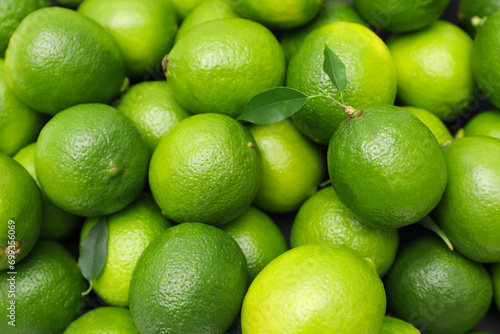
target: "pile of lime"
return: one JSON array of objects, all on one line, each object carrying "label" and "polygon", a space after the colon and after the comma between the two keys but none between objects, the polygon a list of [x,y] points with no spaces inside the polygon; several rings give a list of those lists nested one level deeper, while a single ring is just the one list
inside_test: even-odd
[{"label": "pile of lime", "polygon": [[500,333],[500,110],[500,0],[0,0],[0,333],[233,334],[445,334]]}]

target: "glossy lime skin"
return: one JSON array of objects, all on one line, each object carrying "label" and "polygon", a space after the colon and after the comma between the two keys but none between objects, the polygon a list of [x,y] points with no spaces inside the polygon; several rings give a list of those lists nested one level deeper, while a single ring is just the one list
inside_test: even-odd
[{"label": "glossy lime skin", "polygon": [[482,20],[486,19],[500,9],[500,0],[483,0],[479,1],[475,0],[461,0],[460,3],[458,18],[459,18],[461,24],[470,35],[474,37],[481,28],[482,26],[474,24],[474,20]]},{"label": "glossy lime skin", "polygon": [[433,235],[419,238],[408,245],[400,252],[393,266],[386,277],[385,282],[389,310],[394,315],[404,320],[411,322],[424,333],[435,334],[444,334],[453,333],[462,334],[473,328],[485,315],[491,304],[493,293],[493,287],[489,274],[483,266],[466,258],[456,251],[451,251],[439,237]]},{"label": "glossy lime skin", "polygon": [[448,174],[448,184],[441,200],[434,213],[437,221],[458,251],[473,260],[479,262],[500,262],[500,227],[498,223],[500,219],[500,140],[495,138],[480,136],[475,137],[468,137],[456,140],[450,146],[444,150],[444,156],[447,164]]},{"label": "glossy lime skin", "polygon": [[125,69],[123,59],[118,46],[114,40],[98,23],[72,10],[58,7],[48,7],[34,12],[27,16],[13,34],[5,58],[6,75],[10,87],[22,101],[38,111],[53,115],[67,108],[84,103],[108,103],[118,95],[125,79]]},{"label": "glossy lime skin", "polygon": [[436,138],[436,139],[441,146],[450,142],[453,141],[453,137],[448,129],[444,123],[434,114],[424,109],[415,107],[407,106],[400,107],[409,112],[418,118],[429,128]]},{"label": "glossy lime skin", "polygon": [[[39,238],[42,220],[42,197],[39,189],[36,183],[26,170],[17,162],[4,154],[0,154],[0,201],[0,271],[8,268],[12,261],[16,265],[30,252]],[[10,255],[16,257],[9,259],[9,250],[14,251]]]},{"label": "glossy lime skin", "polygon": [[385,316],[381,332],[378,334],[420,334],[420,332],[411,324],[402,320],[389,316]]},{"label": "glossy lime skin", "polygon": [[[342,61],[346,67],[348,83],[343,95],[344,103],[353,107],[362,109],[377,105],[391,104],[395,101],[397,82],[396,71],[389,51],[383,41],[368,28],[354,23],[342,22],[336,22],[320,27],[307,36],[290,61],[287,71],[286,86],[297,89],[310,96],[323,94],[318,87],[325,91],[337,100],[341,100],[340,94],[333,85],[330,79],[323,70],[325,43]],[[311,99],[296,113],[292,117],[294,124],[307,136],[314,141],[323,144],[327,144],[338,125],[346,119],[345,111],[330,100],[320,97]]]},{"label": "glossy lime skin", "polygon": [[37,142],[35,157],[35,167],[37,178],[44,192],[53,203],[68,212],[87,217],[99,216],[119,211],[132,202],[141,192],[147,177],[149,154],[145,143],[139,131],[131,120],[110,106],[101,104],[83,104],[65,110],[51,119],[42,130]]},{"label": "glossy lime skin", "polygon": [[192,113],[220,113],[235,117],[239,116],[250,99],[263,91],[283,84],[285,73],[285,61],[282,49],[274,35],[265,27],[255,22],[239,18],[210,21],[195,27],[189,33],[189,38],[183,38],[176,43],[168,56],[168,62],[166,76],[179,103]]},{"label": "glossy lime skin", "polygon": [[179,223],[197,221],[217,226],[221,226],[235,218],[248,208],[258,192],[262,175],[262,157],[251,134],[242,124],[228,116],[219,114],[202,114],[189,117],[182,121],[160,141],[152,157],[149,172],[149,184],[154,198],[167,217]]},{"label": "glossy lime skin", "polygon": [[11,275],[6,271],[0,272],[0,303],[1,309],[0,314],[5,321],[0,322],[0,331],[4,334],[33,333],[61,333],[71,321],[83,312],[86,302],[86,297],[81,294],[87,290],[87,284],[81,273],[75,258],[62,246],[52,241],[40,241],[27,258],[16,266],[15,283],[15,326],[8,325],[7,321],[9,312],[8,308],[12,299],[8,295]]},{"label": "glossy lime skin", "polygon": [[500,71],[498,71],[500,62],[500,54],[490,51],[500,49],[500,12],[498,11],[491,15],[476,36],[472,52],[472,69],[476,80],[483,93],[487,96],[490,101],[498,107],[500,107],[500,86],[497,84],[500,80]]},{"label": "glossy lime skin", "polygon": [[424,1],[406,0],[354,0],[355,5],[359,11],[368,22],[371,25],[378,29],[383,29],[395,32],[406,32],[421,29],[435,22],[443,13],[451,1],[449,0],[428,0]]},{"label": "glossy lime skin", "polygon": [[385,228],[397,228],[417,222],[428,214],[439,202],[446,186],[446,165],[438,142],[428,127],[416,117],[400,108],[393,106],[382,106],[366,109],[361,117],[346,121],[339,126],[330,141],[328,152],[328,168],[333,187],[339,198],[354,214],[361,222],[374,227]]},{"label": "glossy lime skin", "polygon": [[185,223],[170,228],[144,250],[133,272],[130,289],[130,309],[135,322],[141,333],[224,333],[230,326],[238,315],[248,282],[248,271],[244,254],[236,242],[226,233],[212,226],[199,223]]},{"label": "glossy lime skin", "polygon": [[473,117],[467,124],[464,128],[466,137],[473,136],[488,136],[500,139],[500,111],[485,111]]},{"label": "glossy lime skin", "polygon": [[306,244],[320,242],[324,242],[339,245],[344,245],[356,251],[364,258],[373,258],[375,262],[379,276],[383,277],[387,272],[395,259],[399,242],[398,231],[394,229],[377,229],[361,223],[355,219],[351,211],[340,201],[333,188],[330,186],[319,191],[307,200],[298,211],[293,224],[290,239],[291,247],[297,247]]},{"label": "glossy lime skin", "polygon": [[470,64],[471,55],[473,51],[473,41],[467,33],[453,24],[443,21],[437,21],[427,28],[413,32],[396,35],[390,38],[387,43],[395,63],[398,75],[398,97],[404,104],[425,109],[433,113],[441,119],[450,119],[462,114],[474,93],[475,83]]},{"label": "glossy lime skin", "polygon": [[83,333],[90,334],[115,333],[126,334],[141,334],[135,325],[129,310],[115,307],[100,307],[84,314],[84,315],[72,322],[64,332],[64,334],[79,334]]}]

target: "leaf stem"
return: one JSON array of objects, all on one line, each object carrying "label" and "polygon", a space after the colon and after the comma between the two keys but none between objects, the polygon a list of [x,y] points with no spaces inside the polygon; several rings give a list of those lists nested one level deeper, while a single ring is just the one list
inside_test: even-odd
[{"label": "leaf stem", "polygon": [[93,281],[91,281],[93,280],[89,281],[89,287],[87,291],[81,293],[83,294],[81,294],[83,298],[85,296],[87,295],[91,292],[92,288]]}]

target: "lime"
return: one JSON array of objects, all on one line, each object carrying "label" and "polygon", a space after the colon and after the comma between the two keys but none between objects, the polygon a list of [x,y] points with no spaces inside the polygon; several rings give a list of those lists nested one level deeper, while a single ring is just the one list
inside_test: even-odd
[{"label": "lime", "polygon": [[38,10],[28,15],[21,23],[12,36],[5,58],[5,72],[10,87],[18,97],[31,107],[39,111],[53,115],[62,110],[78,104],[91,102],[108,103],[119,93],[125,79],[124,63],[119,48],[113,38],[96,22],[72,10],[58,7],[50,7]]},{"label": "lime", "polygon": [[399,319],[389,316],[385,316],[383,322],[382,329],[379,334],[420,334],[420,332],[411,324]]},{"label": "lime", "polygon": [[460,22],[464,27],[467,32],[474,37],[482,26],[489,16],[493,14],[500,9],[500,0],[483,0],[479,1],[475,0],[460,0],[459,14],[458,15]]},{"label": "lime", "polygon": [[187,16],[197,7],[201,4],[205,2],[207,0],[163,0],[166,2],[173,5],[176,12],[181,21]]},{"label": "lime", "polygon": [[442,119],[449,119],[460,115],[468,104],[474,93],[475,85],[470,64],[473,42],[471,38],[460,28],[450,23],[443,21],[438,21],[426,29],[410,33],[397,35],[389,39],[388,45],[396,65],[398,76],[398,97],[405,104],[425,109],[433,113]]},{"label": "lime", "polygon": [[428,214],[439,202],[446,186],[446,165],[439,144],[430,130],[416,117],[400,108],[393,106],[382,106],[366,109],[361,115],[342,123],[331,138],[328,151],[328,169],[332,184],[340,200],[353,212],[355,217],[363,223],[380,228],[397,228],[417,222]]},{"label": "lime", "polygon": [[87,289],[87,285],[74,258],[63,246],[51,241],[40,241],[24,261],[16,265],[15,272],[11,274],[9,270],[0,272],[0,304],[2,319],[0,323],[0,330],[2,334],[34,333],[61,333],[71,321],[81,314],[85,305],[85,298],[81,295]]},{"label": "lime", "polygon": [[465,333],[472,328],[481,320],[488,310],[491,303],[493,291],[491,280],[487,271],[483,266],[468,259],[457,252],[451,251],[441,239],[434,235],[419,238],[410,243],[399,253],[393,266],[386,277],[385,286],[387,294],[388,307],[392,314],[412,323],[424,333],[434,334]]},{"label": "lime", "polygon": [[153,81],[140,83],[133,86],[124,94],[115,107],[132,120],[140,130],[151,154],[158,144],[160,139],[174,127],[178,123],[190,115],[176,100],[172,91],[170,84],[164,81]]},{"label": "lime", "polygon": [[262,171],[262,161],[260,153],[249,131],[240,123],[227,116],[219,114],[203,114],[189,117],[181,122],[162,138],[151,159],[149,175],[149,184],[154,198],[167,217],[177,222],[202,222],[218,226],[228,222],[244,212],[253,201],[259,188]]},{"label": "lime", "polygon": [[50,6],[50,0],[25,0],[21,1],[17,0],[2,0],[0,4],[0,58],[4,58],[4,55],[9,43],[9,39],[22,20],[30,13],[38,9],[45,7]]},{"label": "lime", "polygon": [[495,138],[478,136],[476,137],[468,137],[454,141],[444,152],[448,173],[448,184],[440,203],[435,210],[436,220],[459,252],[477,262],[500,262],[500,226],[498,222],[500,218],[500,140]]},{"label": "lime", "polygon": [[395,32],[405,32],[422,29],[435,22],[443,13],[451,1],[449,0],[427,0],[423,1],[407,0],[354,0],[355,5],[359,11],[369,23],[379,29],[383,29]]},{"label": "lime", "polygon": [[212,226],[198,223],[186,223],[168,229],[145,249],[134,270],[130,287],[130,309],[135,322],[141,333],[222,333],[228,329],[238,315],[243,298],[247,288],[248,272],[245,257],[237,243],[226,233]]},{"label": "lime", "polygon": [[[37,241],[40,233],[42,218],[42,198],[36,183],[26,170],[18,163],[11,158],[5,155],[0,153],[0,191],[0,270],[3,270],[11,266],[16,266],[31,250]],[[10,271],[15,271],[14,267],[10,267]]]},{"label": "lime", "polygon": [[232,18],[236,18],[240,16],[236,13],[233,8],[228,2],[228,0],[210,0],[203,2],[192,11],[183,21],[177,32],[175,39],[176,42],[186,35],[190,31],[195,27],[203,23],[210,21],[221,19]]},{"label": "lime", "polygon": [[492,279],[494,286],[494,298],[497,308],[500,309],[500,263],[496,263],[498,264],[493,264],[491,268],[491,273]]},{"label": "lime", "polygon": [[84,0],[54,0],[58,3],[63,6],[76,9]]},{"label": "lime", "polygon": [[375,262],[379,276],[384,276],[394,261],[398,247],[399,239],[397,229],[376,229],[361,223],[355,219],[351,211],[340,201],[332,187],[328,187],[319,191],[304,203],[297,214],[292,227],[290,239],[292,248],[311,243],[324,242],[339,245],[344,245],[359,253],[363,258],[372,258]]},{"label": "lime", "polygon": [[[343,95],[344,103],[360,109],[376,105],[390,104],[394,103],[396,92],[396,74],[394,65],[389,52],[383,41],[374,33],[366,27],[354,23],[338,22],[328,24],[316,29],[307,36],[290,61],[287,73],[287,86],[297,89],[310,96],[322,94],[322,89],[337,100],[342,100],[340,95],[323,69],[325,45],[335,52],[345,65],[348,79],[348,83]],[[346,118],[344,110],[326,98],[315,98],[309,100],[292,118],[296,126],[307,136],[317,142],[327,144],[337,126]]]},{"label": "lime", "polygon": [[275,258],[285,252],[288,248],[286,241],[281,231],[271,218],[261,211],[251,206],[242,214],[230,222],[220,228],[230,235],[239,245],[246,257],[248,268],[250,282]]},{"label": "lime", "polygon": [[104,333],[109,334],[141,334],[135,325],[129,310],[115,307],[100,307],[89,312],[72,322],[68,328],[64,332],[64,334],[79,334],[83,333],[88,334],[100,334]]},{"label": "lime", "polygon": [[[42,207],[43,216],[41,226],[40,238],[58,241],[65,239],[73,233],[80,225],[82,221],[81,217],[74,215],[63,210],[54,205],[46,196],[42,190]],[[13,158],[23,166],[38,184],[34,163],[35,157],[36,143],[32,143],[20,150]]]},{"label": "lime", "polygon": [[335,333],[342,334],[355,333],[378,334],[381,329],[386,306],[385,294],[383,285],[375,270],[368,261],[360,257],[353,251],[345,247],[325,244],[309,244],[289,250],[271,262],[252,282],[243,302],[241,317],[243,334],[268,333],[293,334],[297,333],[312,334]]},{"label": "lime", "polygon": [[466,137],[473,136],[485,136],[494,137],[500,140],[500,111],[486,111],[480,113],[472,118],[467,124],[464,129]]},{"label": "lime", "polygon": [[[99,276],[92,281],[92,288],[105,302],[113,306],[122,307],[127,307],[129,303],[129,286],[134,267],[141,254],[148,244],[164,232],[171,224],[162,214],[150,194],[142,193],[134,202],[124,209],[106,217],[108,237],[108,250],[105,264]],[[87,218],[81,232],[80,243],[84,239],[92,227],[98,222],[99,218]]]},{"label": "lime", "polygon": [[140,79],[160,65],[163,58],[170,50],[173,44],[177,26],[177,18],[172,6],[167,5],[164,0],[86,0],[78,7],[78,12],[91,18],[102,25],[116,40],[122,52],[128,76],[133,78]]},{"label": "lime", "polygon": [[9,88],[6,81],[4,67],[4,61],[0,58],[0,153],[11,156],[24,146],[35,141],[44,123],[44,119],[41,114],[29,107],[20,100],[17,97]]},{"label": "lime", "polygon": [[453,141],[453,137],[450,132],[446,126],[437,116],[430,112],[424,109],[415,107],[407,106],[400,107],[414,115],[428,127],[434,135],[438,142],[442,146],[452,142]]},{"label": "lime", "polygon": [[297,210],[304,201],[316,192],[319,185],[326,175],[326,160],[321,149],[301,133],[289,119],[277,123],[266,125],[250,125],[249,129],[255,140],[261,152],[263,162],[261,186],[254,201],[255,205],[267,211],[277,213],[284,213]]},{"label": "lime", "polygon": [[51,119],[42,130],[38,139],[35,156],[35,167],[38,180],[45,194],[55,205],[71,213],[83,216],[99,216],[119,211],[132,202],[140,193],[146,180],[149,155],[146,145],[139,131],[131,120],[110,106],[99,104],[84,104],[67,109]]},{"label": "lime", "polygon": [[245,106],[252,97],[261,92],[284,83],[285,63],[283,52],[278,41],[270,31],[258,23],[239,18],[231,18],[206,22],[193,28],[188,34],[190,38],[183,38],[177,42],[168,56],[168,62],[166,75],[174,93],[180,104],[193,113],[220,113],[236,117],[242,112]]},{"label": "lime", "polygon": [[307,23],[315,17],[320,11],[325,0],[229,0],[237,13],[244,17],[260,23],[271,28],[288,29],[299,27]]},{"label": "lime", "polygon": [[361,24],[367,26],[367,24],[357,11],[353,5],[345,0],[327,0],[324,4],[318,15],[310,22],[304,26],[293,30],[284,31],[281,38],[281,44],[287,61],[287,63],[308,34],[315,29],[326,24],[341,21]]}]

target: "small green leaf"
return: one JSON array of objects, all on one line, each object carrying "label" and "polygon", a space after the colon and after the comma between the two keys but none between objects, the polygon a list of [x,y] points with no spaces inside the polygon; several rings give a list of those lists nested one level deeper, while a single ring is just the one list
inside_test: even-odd
[{"label": "small green leaf", "polygon": [[108,236],[105,216],[101,217],[97,223],[92,227],[82,242],[80,254],[78,261],[82,274],[89,282],[99,276],[104,266],[107,255],[108,243]]},{"label": "small green leaf", "polygon": [[286,87],[276,87],[258,94],[251,99],[246,106],[244,112],[236,119],[247,121],[258,125],[275,123],[280,121],[289,117],[302,108],[303,105],[305,104],[309,97],[298,90]]},{"label": "small green leaf", "polygon": [[347,77],[345,64],[342,61],[329,47],[325,45],[324,56],[323,71],[327,74],[334,85],[339,91],[341,94],[346,89],[347,83]]},{"label": "small green leaf", "polygon": [[442,229],[428,216],[427,216],[418,222],[422,227],[423,227],[434,232],[435,233],[442,239],[451,251],[455,250],[454,249],[452,244],[450,240],[446,235]]}]

